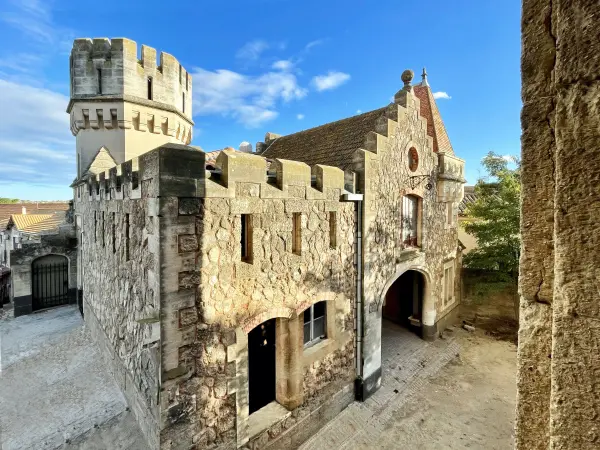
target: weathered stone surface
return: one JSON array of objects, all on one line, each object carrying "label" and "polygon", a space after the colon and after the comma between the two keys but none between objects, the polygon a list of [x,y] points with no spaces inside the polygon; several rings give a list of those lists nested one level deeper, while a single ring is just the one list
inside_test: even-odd
[{"label": "weathered stone surface", "polygon": [[522,253],[519,283],[521,298],[518,363],[518,397],[516,431],[517,449],[591,449],[600,446],[600,397],[598,385],[600,374],[600,334],[597,283],[600,254],[597,239],[600,219],[600,159],[597,152],[600,139],[600,58],[597,21],[600,16],[600,4],[593,0],[568,1],[524,0],[522,37],[523,99],[522,179],[523,185],[522,214]]}]

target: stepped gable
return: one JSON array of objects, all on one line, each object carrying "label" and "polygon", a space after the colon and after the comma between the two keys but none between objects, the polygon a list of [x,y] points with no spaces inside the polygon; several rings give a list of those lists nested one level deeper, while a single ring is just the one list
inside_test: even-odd
[{"label": "stepped gable", "polygon": [[428,85],[415,85],[413,88],[414,95],[420,100],[420,115],[427,119],[427,134],[433,138],[433,151],[453,154],[454,152],[448,136],[442,119],[436,104],[432,91]]},{"label": "stepped gable", "polygon": [[364,148],[367,134],[376,130],[376,123],[379,118],[386,115],[387,107],[379,109],[299,132],[277,138],[261,155],[269,159],[278,158],[303,162],[311,166],[317,164],[334,166],[345,169],[352,164],[352,158],[355,151],[360,148]]}]

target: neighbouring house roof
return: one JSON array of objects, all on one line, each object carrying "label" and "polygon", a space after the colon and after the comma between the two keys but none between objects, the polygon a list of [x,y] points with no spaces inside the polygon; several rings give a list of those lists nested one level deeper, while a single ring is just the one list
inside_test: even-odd
[{"label": "neighbouring house roof", "polygon": [[206,152],[205,151],[206,155],[205,165],[207,169],[215,168],[216,162],[217,159],[220,153],[224,150],[230,150],[235,151],[235,149],[231,147],[225,147],[225,148],[217,150]]},{"label": "neighbouring house roof", "polygon": [[26,203],[0,204],[0,231],[5,229],[12,214],[22,214],[22,209],[25,208],[27,214],[53,214],[60,211],[65,211],[69,209],[69,202],[30,202]]},{"label": "neighbouring house roof", "polygon": [[418,85],[413,87],[414,94],[420,101],[420,115],[427,119],[427,134],[433,138],[433,151],[454,154],[454,152],[448,136],[442,119],[436,104],[432,91],[428,85]]},{"label": "neighbouring house roof", "polygon": [[56,230],[60,224],[64,222],[65,216],[65,212],[57,212],[59,213],[47,214],[12,214],[8,222],[7,227],[13,226],[18,230],[25,233],[33,233],[48,232]]},{"label": "neighbouring house roof", "polygon": [[387,107],[379,109],[292,134],[279,137],[260,155],[272,159],[276,158],[300,161],[310,165],[320,164],[336,166],[344,169],[351,165],[354,152],[360,148],[364,148],[365,140],[368,133],[375,130],[377,120],[386,114]]},{"label": "neighbouring house roof", "polygon": [[474,186],[464,186],[464,195],[463,199],[459,204],[458,208],[459,212],[459,215],[465,215],[465,212],[468,205],[473,203],[478,199],[475,193]]}]

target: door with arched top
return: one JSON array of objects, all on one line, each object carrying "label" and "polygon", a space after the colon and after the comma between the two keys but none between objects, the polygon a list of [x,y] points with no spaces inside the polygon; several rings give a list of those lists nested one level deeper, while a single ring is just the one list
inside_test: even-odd
[{"label": "door with arched top", "polygon": [[68,286],[68,261],[66,257],[61,255],[47,255],[36,259],[32,263],[32,311],[63,305],[69,303]]}]

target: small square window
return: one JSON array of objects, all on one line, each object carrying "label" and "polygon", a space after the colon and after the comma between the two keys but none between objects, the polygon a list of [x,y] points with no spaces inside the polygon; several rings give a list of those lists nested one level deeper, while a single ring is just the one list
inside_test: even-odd
[{"label": "small square window", "polygon": [[307,347],[313,345],[326,337],[326,303],[324,300],[313,305],[305,311],[303,315],[304,321],[304,346]]}]

